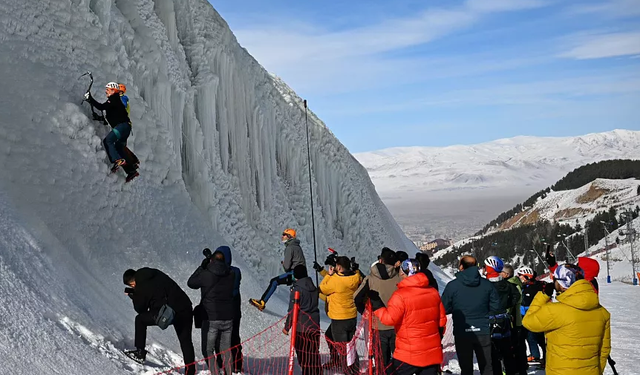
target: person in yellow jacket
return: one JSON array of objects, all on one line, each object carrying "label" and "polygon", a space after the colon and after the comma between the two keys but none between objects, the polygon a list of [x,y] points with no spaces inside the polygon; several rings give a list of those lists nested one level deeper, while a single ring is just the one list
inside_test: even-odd
[{"label": "person in yellow jacket", "polygon": [[[324,277],[319,287],[321,295],[325,295],[328,306],[328,315],[331,320],[331,332],[335,343],[347,343],[351,341],[355,334],[357,326],[357,311],[354,299],[354,294],[363,279],[358,272],[353,272],[351,268],[351,262],[348,257],[341,256],[336,258],[336,265],[334,269],[330,268],[328,275]],[[358,373],[358,361],[347,369],[346,366],[346,356],[341,356],[341,365],[347,375]]]},{"label": "person in yellow jacket", "polygon": [[590,282],[582,279],[582,270],[575,265],[561,265],[554,271],[555,288],[558,293],[556,304],[549,301],[552,290],[545,288],[545,292],[539,292],[532,302],[529,309],[523,319],[523,325],[532,332],[544,332],[547,340],[546,363],[546,375],[599,375],[603,374],[611,350],[610,327],[610,313],[599,304],[599,299]]}]

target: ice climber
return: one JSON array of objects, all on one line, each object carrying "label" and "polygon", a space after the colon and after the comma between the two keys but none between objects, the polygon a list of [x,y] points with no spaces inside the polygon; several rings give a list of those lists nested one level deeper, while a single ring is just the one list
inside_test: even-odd
[{"label": "ice climber", "polygon": [[[135,319],[135,350],[124,352],[129,356],[140,363],[144,362],[147,351],[145,351],[147,327],[166,323],[173,325],[180,344],[186,369],[184,375],[195,375],[196,371],[195,364],[195,355],[192,337],[193,314],[191,301],[187,295],[174,280],[160,270],[145,267],[137,270],[129,269],[123,273],[123,283],[129,287],[125,289],[125,293],[132,299],[134,309],[138,314]],[[174,314],[173,319],[162,322],[160,318],[170,315],[172,309]],[[168,315],[161,313],[169,311]]]},{"label": "ice climber", "polygon": [[271,279],[268,287],[263,294],[260,300],[252,299],[249,300],[250,304],[256,307],[261,311],[265,308],[266,304],[276,290],[279,285],[291,285],[293,282],[293,269],[299,265],[304,265],[306,268],[306,261],[302,250],[300,246],[300,242],[296,237],[297,233],[294,229],[288,228],[283,231],[281,240],[285,246],[284,257],[283,261],[281,263],[285,272]]},{"label": "ice climber", "polygon": [[114,174],[121,165],[127,174],[127,182],[134,178],[138,175],[134,162],[125,150],[127,140],[131,132],[131,124],[127,110],[120,96],[120,85],[115,82],[109,82],[105,88],[107,97],[107,101],[103,103],[99,103],[91,96],[90,92],[85,93],[85,98],[92,106],[105,113],[105,119],[112,128],[108,135],[104,138],[103,143],[109,159],[113,164],[111,171]]}]

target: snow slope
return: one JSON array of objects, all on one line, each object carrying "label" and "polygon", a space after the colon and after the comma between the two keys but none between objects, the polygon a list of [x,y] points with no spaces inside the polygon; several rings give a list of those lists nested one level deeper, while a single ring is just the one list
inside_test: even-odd
[{"label": "snow slope", "polygon": [[[67,373],[115,374],[142,371],[116,356],[113,349],[132,345],[134,311],[123,293],[122,273],[126,268],[159,267],[183,285],[202,259],[201,248],[230,244],[235,251],[234,261],[244,272],[242,298],[259,297],[268,279],[279,272],[282,247],[278,239],[283,228],[296,227],[308,260],[313,258],[304,122],[301,100],[282,82],[269,75],[238,43],[225,22],[205,0],[7,0],[0,2],[0,78],[5,88],[0,95],[0,162],[3,167],[0,177],[0,308],[3,318],[0,327],[0,374]],[[328,245],[369,265],[382,245],[413,251],[413,247],[383,205],[365,171],[319,120],[310,112],[311,154],[319,258],[324,258]],[[128,144],[141,160],[141,178],[125,186],[122,175],[110,175],[101,142],[108,129],[88,118],[88,107],[79,104],[89,81],[77,78],[88,69],[95,75],[94,97],[104,101],[102,86],[112,80],[127,84],[134,130]],[[284,287],[268,306],[269,315],[245,307],[242,333],[245,338],[272,323],[286,311]],[[154,357],[164,366],[180,364],[177,340],[172,333],[150,329]],[[197,292],[189,291],[193,301],[198,301]]]},{"label": "snow slope", "polygon": [[640,159],[640,131],[622,130],[615,130],[609,132],[592,134],[576,137],[540,137],[522,136],[494,141],[470,146],[459,145],[444,147],[402,147],[355,154],[354,156],[366,167],[379,193],[383,198],[401,196],[413,193],[442,190],[479,189],[524,189],[529,191],[542,189],[554,183],[568,172],[582,165],[606,159]]}]

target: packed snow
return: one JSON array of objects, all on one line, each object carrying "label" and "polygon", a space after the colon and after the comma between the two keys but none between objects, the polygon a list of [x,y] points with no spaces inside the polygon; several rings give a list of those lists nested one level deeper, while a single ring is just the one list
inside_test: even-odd
[{"label": "packed snow", "polygon": [[446,191],[487,189],[500,190],[500,194],[515,190],[532,191],[543,189],[552,184],[572,170],[582,165],[608,159],[640,159],[640,131],[624,130],[615,130],[609,132],[592,134],[576,137],[542,137],[522,136],[473,145],[459,145],[444,147],[403,147],[360,153],[354,155],[367,169],[381,197],[390,201],[399,195],[413,195],[444,190]]}]

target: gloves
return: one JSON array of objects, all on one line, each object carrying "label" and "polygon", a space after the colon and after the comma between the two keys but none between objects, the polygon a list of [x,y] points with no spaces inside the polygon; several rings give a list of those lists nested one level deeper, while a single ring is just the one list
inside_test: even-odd
[{"label": "gloves", "polygon": [[201,266],[204,270],[205,269],[207,268],[210,262],[210,258],[206,258],[202,261]]},{"label": "gloves", "polygon": [[91,96],[90,92],[87,91],[84,95],[84,99],[87,100],[88,100],[92,97]]},{"label": "gloves", "polygon": [[382,301],[378,292],[374,290],[369,290],[367,294],[371,303],[372,308],[373,312],[381,308],[385,307],[384,303]]},{"label": "gloves", "polygon": [[313,269],[317,272],[319,273],[320,272],[325,268],[323,267],[315,261],[313,263]]},{"label": "gloves", "polygon": [[552,283],[548,283],[544,285],[543,289],[543,293],[550,297],[552,297],[555,289],[555,285]]},{"label": "gloves", "polygon": [[548,244],[547,249],[545,256],[545,259],[549,266],[550,267],[552,267],[556,265],[557,264],[555,255],[554,254],[551,250],[551,246],[549,245]]}]

